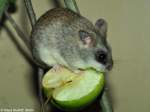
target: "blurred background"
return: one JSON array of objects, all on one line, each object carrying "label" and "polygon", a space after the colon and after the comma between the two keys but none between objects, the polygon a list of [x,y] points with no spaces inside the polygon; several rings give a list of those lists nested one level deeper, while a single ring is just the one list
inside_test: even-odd
[{"label": "blurred background", "polygon": [[[150,0],[76,0],[79,8],[82,15],[86,17],[94,23],[99,18],[104,18],[108,23],[108,40],[112,47],[114,62],[114,67],[108,76],[109,87],[114,109],[115,112],[150,112],[150,52],[150,6],[149,8]],[[35,85],[37,79],[36,76],[37,75],[34,68],[20,52],[21,51],[26,51],[31,56],[24,44],[19,38],[9,22],[7,20],[5,23],[5,27],[0,27],[0,108],[26,108],[33,109],[37,112],[39,110],[39,106],[37,98],[37,88]],[[29,35],[31,28],[24,7],[23,0],[17,0],[17,7],[16,12],[11,15],[16,21],[17,23],[26,34]],[[57,2],[58,0],[39,0],[32,0],[33,4],[37,17],[41,16],[44,12],[54,7],[58,6]],[[19,42],[20,44],[16,46],[16,42]]]}]

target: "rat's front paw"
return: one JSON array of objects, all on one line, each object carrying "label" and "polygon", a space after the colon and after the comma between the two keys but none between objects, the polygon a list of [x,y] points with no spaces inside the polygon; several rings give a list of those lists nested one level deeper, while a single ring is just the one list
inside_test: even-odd
[{"label": "rat's front paw", "polygon": [[78,69],[75,70],[72,71],[76,74],[79,75],[80,75],[84,72]]},{"label": "rat's front paw", "polygon": [[77,69],[73,71],[74,73],[79,74],[81,71]]},{"label": "rat's front paw", "polygon": [[51,69],[52,73],[53,72],[61,71],[62,65],[58,64],[55,64]]}]

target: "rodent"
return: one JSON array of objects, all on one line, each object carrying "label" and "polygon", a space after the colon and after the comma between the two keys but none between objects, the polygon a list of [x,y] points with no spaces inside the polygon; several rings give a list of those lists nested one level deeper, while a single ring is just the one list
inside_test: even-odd
[{"label": "rodent", "polygon": [[111,69],[113,64],[111,49],[107,41],[107,24],[105,20],[103,19],[98,19],[94,26],[88,19],[87,19],[79,14],[76,13],[68,9],[64,8],[55,8],[48,11],[39,18],[33,29],[31,33],[31,43],[33,56],[36,61],[39,64],[44,67],[50,67],[58,64],[61,65],[68,67],[70,70],[74,71],[80,69],[93,68],[99,71],[103,71]]}]

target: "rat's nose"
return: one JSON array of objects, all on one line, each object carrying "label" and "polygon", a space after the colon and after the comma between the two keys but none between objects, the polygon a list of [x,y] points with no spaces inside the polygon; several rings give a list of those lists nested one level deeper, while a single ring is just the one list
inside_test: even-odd
[{"label": "rat's nose", "polygon": [[109,70],[111,70],[113,66],[113,60],[111,58],[110,63],[109,61],[106,65],[106,68]]}]

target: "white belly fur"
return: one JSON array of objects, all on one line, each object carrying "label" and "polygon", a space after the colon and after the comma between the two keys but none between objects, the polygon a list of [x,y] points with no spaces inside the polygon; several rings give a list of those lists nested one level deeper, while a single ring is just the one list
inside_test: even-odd
[{"label": "white belly fur", "polygon": [[39,48],[40,53],[40,57],[42,61],[43,61],[48,65],[52,66],[58,64],[59,64],[63,65],[68,66],[64,59],[63,60],[62,56],[60,56],[59,52],[56,51],[58,50],[50,50],[43,48]]}]

